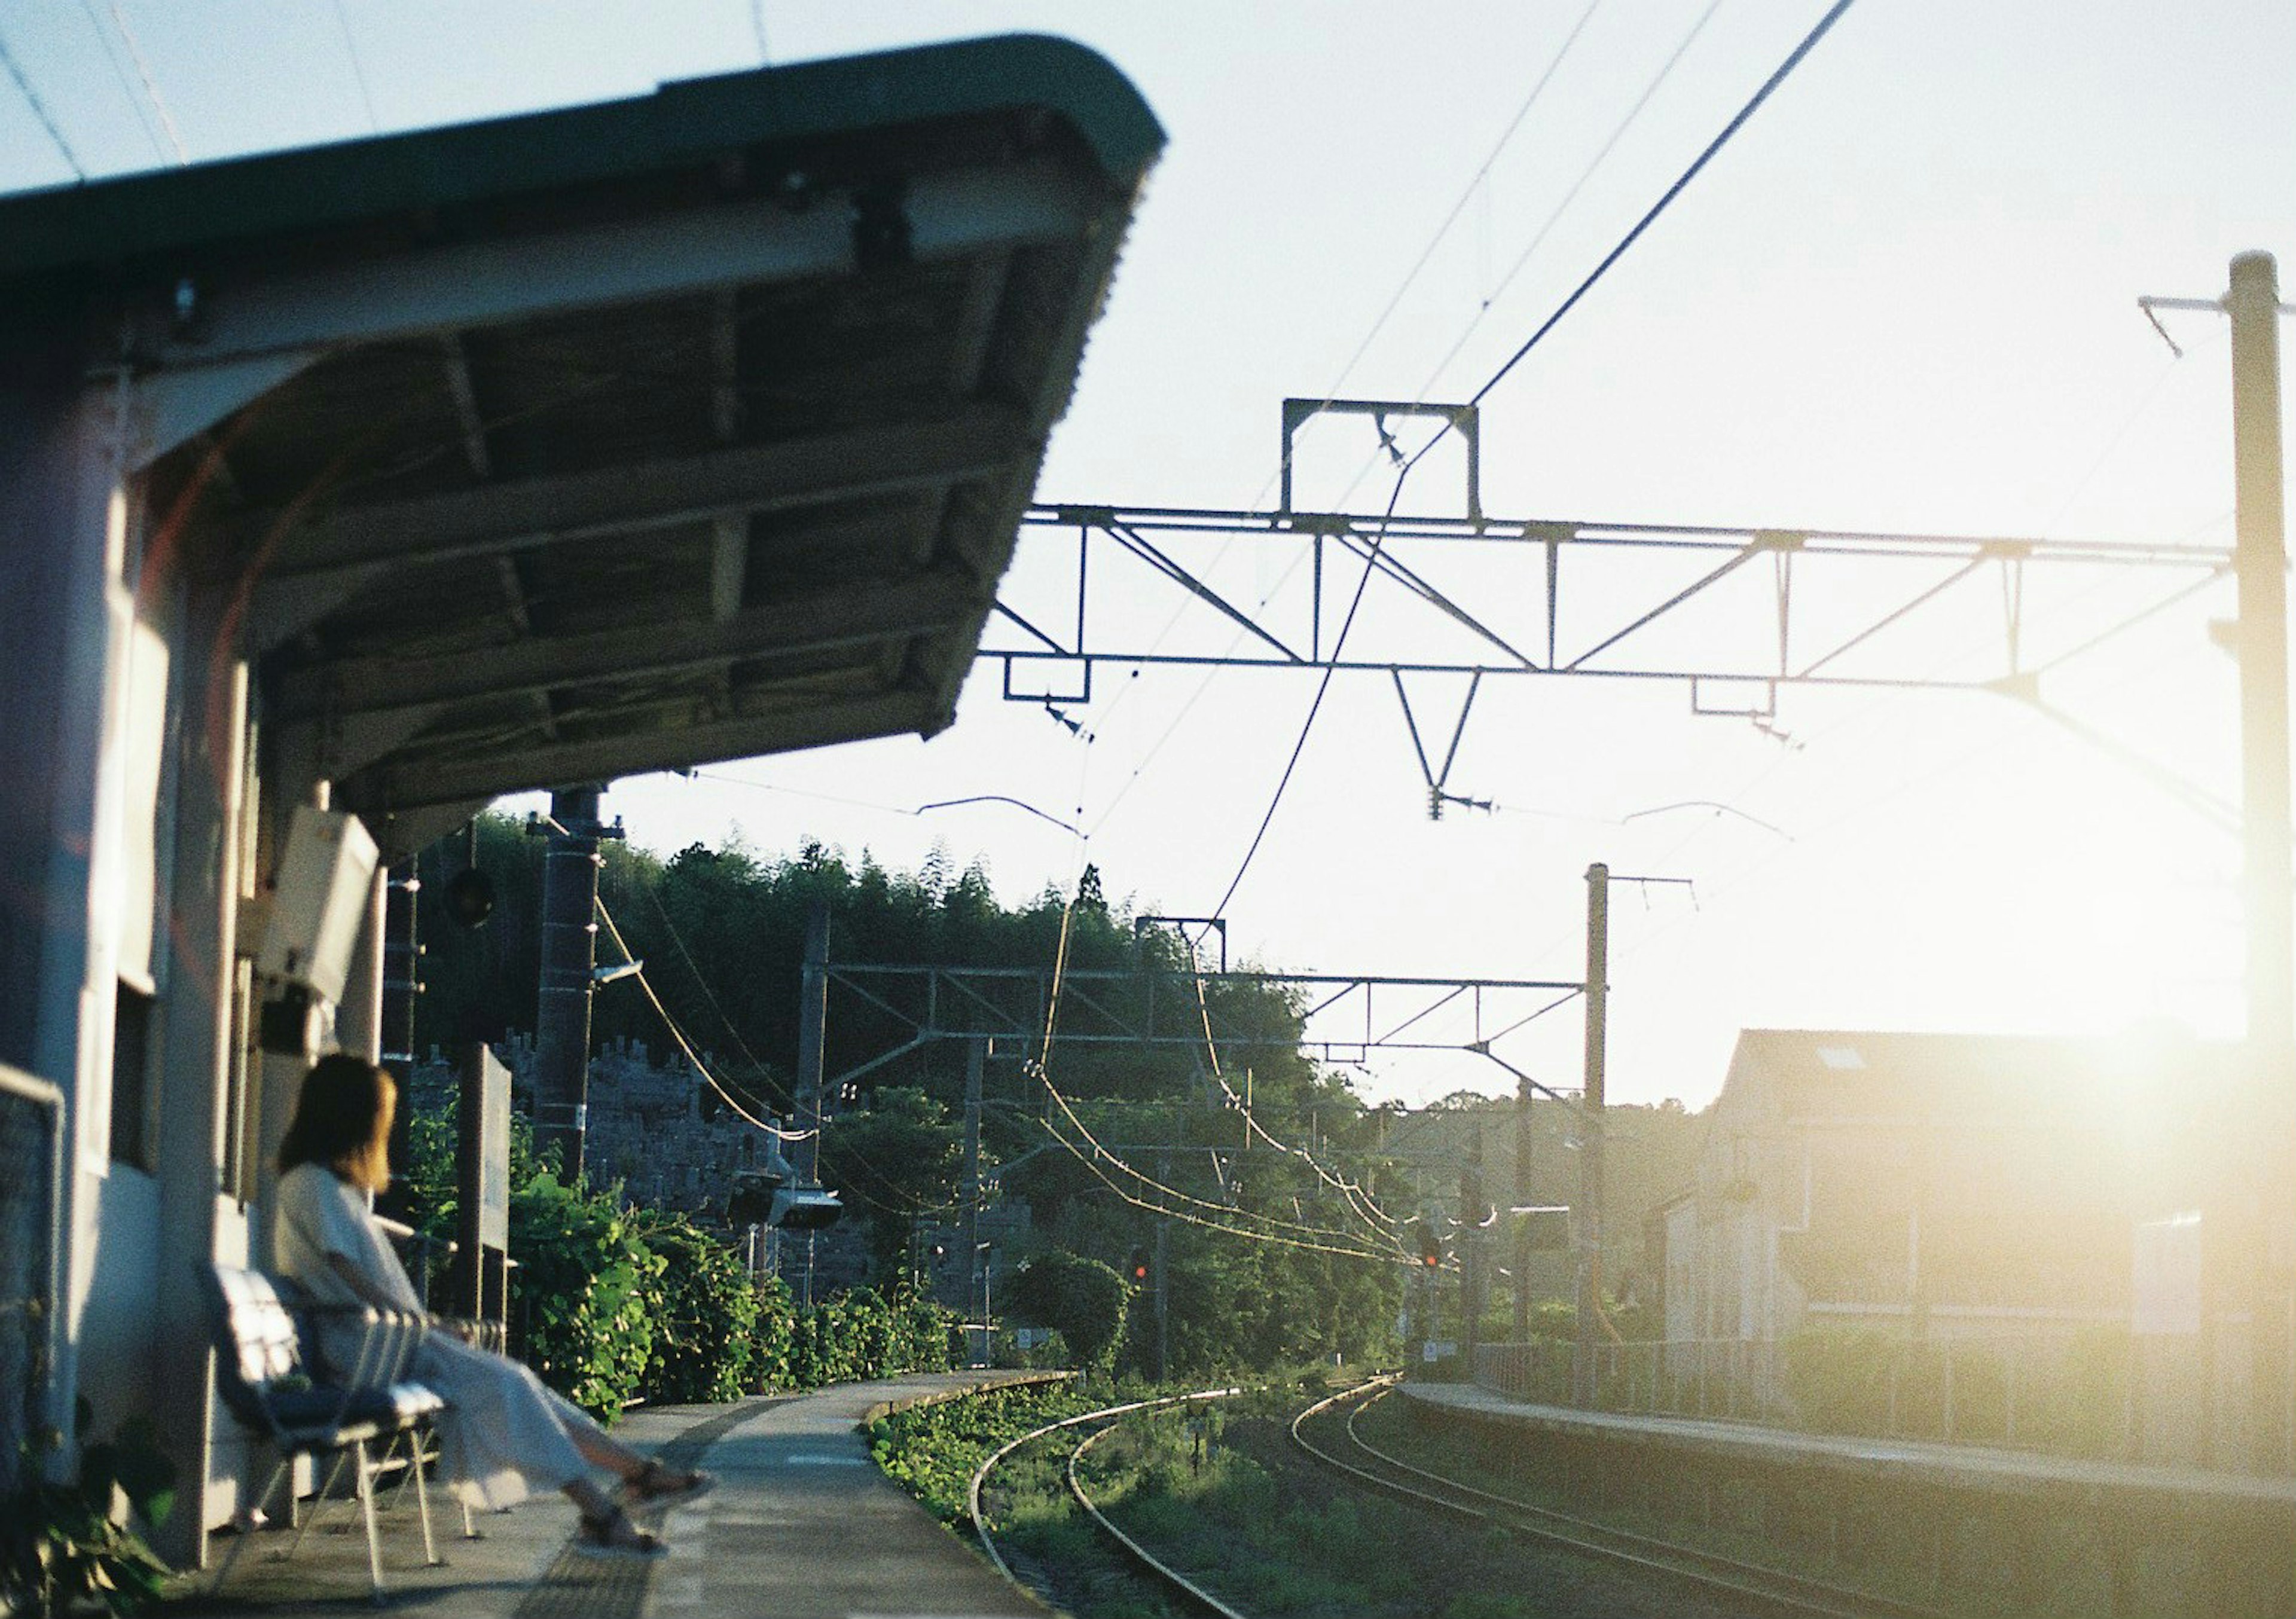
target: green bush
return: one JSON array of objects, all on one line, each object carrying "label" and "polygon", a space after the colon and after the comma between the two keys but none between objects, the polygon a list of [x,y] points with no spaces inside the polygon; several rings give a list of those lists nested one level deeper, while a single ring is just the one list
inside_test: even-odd
[{"label": "green bush", "polygon": [[522,1356],[545,1382],[609,1423],[641,1392],[654,1350],[653,1305],[664,1261],[648,1248],[615,1192],[565,1186],[545,1169],[512,1189],[511,1210],[512,1299],[513,1317],[523,1328]]},{"label": "green bush", "polygon": [[757,1310],[751,1330],[750,1386],[757,1390],[772,1390],[793,1386],[793,1360],[798,1323],[796,1308],[786,1282],[775,1276],[757,1286],[754,1296]]},{"label": "green bush", "polygon": [[681,1215],[655,1214],[645,1218],[641,1235],[645,1247],[665,1263],[650,1296],[654,1343],[644,1385],[648,1399],[672,1403],[722,1402],[740,1398],[748,1390],[760,1304],[746,1272],[734,1251]]},{"label": "green bush", "polygon": [[[0,1502],[0,1611],[41,1619],[68,1615],[98,1605],[123,1619],[156,1601],[168,1571],[147,1546],[132,1523],[112,1517],[115,1491],[127,1500],[131,1517],[156,1527],[168,1518],[174,1504],[176,1470],[160,1452],[148,1419],[127,1422],[112,1440],[83,1444],[78,1479],[62,1482],[46,1476],[47,1452],[61,1445],[61,1435],[51,1429],[23,1443],[18,1484]],[[84,1442],[90,1426],[91,1408],[84,1398],[78,1402],[76,1426]]]},{"label": "green bush", "polygon": [[1123,1338],[1129,1301],[1127,1285],[1115,1271],[1102,1262],[1058,1249],[1037,1255],[1021,1266],[1006,1290],[1007,1308],[1015,1314],[1052,1328],[1075,1356],[1075,1363],[1083,1370],[1108,1370]]}]

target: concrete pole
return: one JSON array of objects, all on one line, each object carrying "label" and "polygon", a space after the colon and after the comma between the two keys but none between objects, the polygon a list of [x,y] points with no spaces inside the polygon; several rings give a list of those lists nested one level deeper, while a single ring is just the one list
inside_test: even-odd
[{"label": "concrete pole", "polygon": [[[1156,1376],[1160,1383],[1169,1378],[1168,1330],[1169,1320],[1168,1296],[1170,1218],[1167,1215],[1158,1218],[1154,1250],[1154,1293],[1157,1337]],[[1159,1154],[1159,1183],[1169,1185],[1171,1175],[1169,1154]]]},{"label": "concrete pole", "polygon": [[1588,889],[1585,993],[1584,1077],[1579,1116],[1580,1182],[1576,1303],[1576,1352],[1573,1363],[1573,1403],[1580,1409],[1594,1409],[1597,1393],[1596,1364],[1601,1337],[1598,1320],[1603,1199],[1603,1146],[1606,1045],[1609,868],[1597,862],[1585,874]]},{"label": "concrete pole", "polygon": [[[962,1239],[968,1260],[967,1317],[972,1315],[975,1303],[983,1297],[984,1270],[979,1239],[979,1221],[982,1195],[980,1159],[980,1143],[987,1041],[977,1037],[967,1042],[964,1136],[964,1209]],[[984,1364],[989,1361],[991,1347],[985,1332],[980,1359]],[[980,1311],[982,1321],[987,1321],[987,1308],[983,1303]]]},{"label": "concrete pole", "polygon": [[404,1086],[409,1076],[414,1060],[416,995],[421,993],[417,897],[421,887],[416,860],[411,856],[389,867],[380,1061],[391,1069]]},{"label": "concrete pole", "polygon": [[2248,1085],[2257,1126],[2253,1136],[2261,1227],[2254,1257],[2252,1430],[2259,1470],[2281,1472],[2290,1466],[2290,1419],[2287,1380],[2290,1248],[2296,1229],[2289,1196],[2296,1165],[2296,915],[2292,915],[2291,804],[2284,517],[2276,266],[2271,254],[2251,251],[2232,260],[2226,307],[2230,323],[2236,493],[2234,564],[2238,593],[2237,641],[2242,715]]},{"label": "concrete pole", "polygon": [[[808,905],[800,981],[797,1087],[800,1128],[808,1133],[800,1146],[800,1185],[819,1186],[820,1136],[824,1114],[824,1095],[826,979],[830,920],[826,902],[816,899]],[[799,1302],[809,1307],[813,1302],[816,1233],[807,1232]]]},{"label": "concrete pole", "polygon": [[1472,1115],[1472,1132],[1460,1184],[1461,1298],[1461,1348],[1463,1365],[1469,1381],[1473,1381],[1480,1335],[1483,1259],[1480,1222],[1483,1206],[1482,1182],[1482,1121],[1480,1113]]},{"label": "concrete pole", "polygon": [[556,1148],[561,1175],[570,1184],[581,1177],[586,1120],[586,1089],[595,952],[599,828],[597,815],[602,789],[593,784],[554,791],[550,818],[558,824],[547,833],[542,898],[541,955],[535,1069],[535,1145],[545,1156]]},{"label": "concrete pole", "polygon": [[[1533,1149],[1533,1089],[1529,1079],[1519,1080],[1515,1116],[1513,1205],[1519,1208],[1531,1206],[1531,1163]],[[1512,1248],[1514,1279],[1513,1296],[1513,1340],[1518,1344],[1528,1344],[1530,1337],[1529,1279],[1531,1253],[1529,1216],[1516,1215],[1510,1217],[1513,1231]]]}]

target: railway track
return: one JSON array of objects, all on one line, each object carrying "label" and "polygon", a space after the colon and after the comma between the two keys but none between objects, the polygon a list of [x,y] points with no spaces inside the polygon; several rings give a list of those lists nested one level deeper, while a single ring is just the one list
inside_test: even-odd
[{"label": "railway track", "polygon": [[1193,1609],[1226,1619],[1249,1619],[1154,1556],[1111,1521],[1087,1497],[1077,1472],[1079,1460],[1086,1451],[1113,1430],[1124,1416],[1233,1396],[1243,1391],[1232,1386],[1149,1401],[1133,1402],[1074,1416],[1038,1427],[1004,1444],[984,1460],[972,1476],[968,1489],[970,1519],[986,1554],[1009,1582],[1024,1585],[996,1546],[980,1501],[984,1484],[996,1465],[1030,1443],[1063,1430],[1090,1428],[1071,1450],[1066,1464],[1066,1477],[1071,1494],[1093,1522],[1147,1581]]},{"label": "railway track", "polygon": [[[1947,1619],[1936,1610],[1832,1586],[1778,1570],[1612,1527],[1477,1488],[1429,1471],[1377,1447],[1357,1432],[1357,1419],[1369,1405],[1393,1392],[1397,1379],[1388,1378],[1332,1396],[1300,1411],[1290,1426],[1297,1447],[1324,1466],[1390,1495],[1498,1527],[1521,1537],[1654,1575],[1759,1613],[1835,1619]],[[1318,1443],[1335,1427],[1344,1437],[1340,1443]],[[1319,1428],[1318,1440],[1308,1436],[1311,1425]]]}]

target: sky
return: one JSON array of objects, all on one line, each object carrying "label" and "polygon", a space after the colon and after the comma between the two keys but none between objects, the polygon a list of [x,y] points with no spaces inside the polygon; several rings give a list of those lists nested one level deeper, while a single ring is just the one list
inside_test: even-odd
[{"label": "sky", "polygon": [[[1620,0],[1389,5],[692,0],[22,0],[0,13],[0,190],[203,159],[643,93],[660,81],[978,34],[1057,32],[1099,49],[1136,84],[1169,133],[1037,491],[1046,502],[1243,509],[1272,503],[1283,397],[1456,400],[1474,393],[1704,146],[1825,9],[1819,0]],[[2237,251],[2296,255],[2296,10],[2275,0],[2197,0],[2171,12],[2116,0],[1860,0],[1716,162],[1484,404],[1483,505],[1498,517],[2229,544],[2233,508],[2226,342],[2214,315],[2167,315],[2181,359],[2137,310],[2139,295],[2217,297]],[[2074,660],[2044,692],[2079,728],[1984,693],[1786,691],[1771,726],[1693,714],[1686,688],[1644,682],[1492,681],[1478,699],[1449,785],[1500,808],[1433,820],[1393,688],[1370,675],[1334,681],[1263,843],[1226,909],[1233,953],[1286,971],[1578,979],[1588,865],[1685,881],[1618,887],[1612,904],[1610,1096],[1709,1101],[1743,1026],[2108,1034],[2163,1023],[2223,1038],[2241,1031],[2238,841],[2156,775],[2231,805],[2238,796],[2236,679],[2208,626],[2234,611],[2227,585]],[[1234,879],[1316,693],[1309,675],[1103,668],[1073,732],[1037,706],[1007,703],[980,665],[949,732],[616,783],[604,801],[636,844],[666,852],[734,835],[769,855],[810,837],[896,867],[980,861],[1009,904],[1099,865],[1111,896],[1160,913],[1204,915]],[[1302,442],[1300,503],[1377,513],[1393,487],[1360,422],[1330,421]],[[1373,1057],[1349,1073],[1366,1097],[1422,1101],[1459,1088],[1511,1092],[1508,1074],[1458,1051]],[[1905,666],[1950,674],[1999,623],[1983,592],[1902,630]],[[2083,576],[2028,586],[2035,639],[2064,645],[2109,619],[2119,585]],[[1551,1083],[1576,1082],[1581,1026],[1569,1005],[1502,1038],[1500,1054]],[[1245,601],[1283,588],[1295,553],[1263,542],[1195,557]],[[1456,512],[1456,462],[1439,451],[1406,488],[1404,511]],[[1056,591],[1057,546],[1027,538],[1006,588],[1014,601]],[[1685,625],[1685,646],[1761,627],[1751,593]],[[1445,1041],[1473,1034],[1457,1003],[1420,1026]],[[1863,601],[1876,583],[1847,575],[1824,586]],[[1142,599],[1134,623],[1161,625],[1170,604]]]}]

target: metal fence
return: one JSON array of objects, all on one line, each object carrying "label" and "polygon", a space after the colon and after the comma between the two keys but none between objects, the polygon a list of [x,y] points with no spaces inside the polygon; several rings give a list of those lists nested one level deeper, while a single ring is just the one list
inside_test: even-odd
[{"label": "metal fence", "polygon": [[[2121,1459],[2139,1452],[2130,1341],[2125,1333],[2095,1331],[2013,1337],[1891,1338],[1871,1333],[1817,1332],[1782,1342],[1735,1339],[1606,1344],[1595,1349],[1595,1409],[1610,1412],[1735,1419],[1808,1432],[2021,1448],[2072,1456]],[[1553,1405],[1570,1405],[1575,1346],[1565,1341],[1480,1345],[1472,1374],[1479,1384],[1514,1398]]]},{"label": "metal fence", "polygon": [[54,1419],[48,1404],[57,1292],[58,1222],[62,1191],[62,1096],[55,1087],[0,1065],[0,1496],[12,1492],[18,1482],[24,1444]]}]

